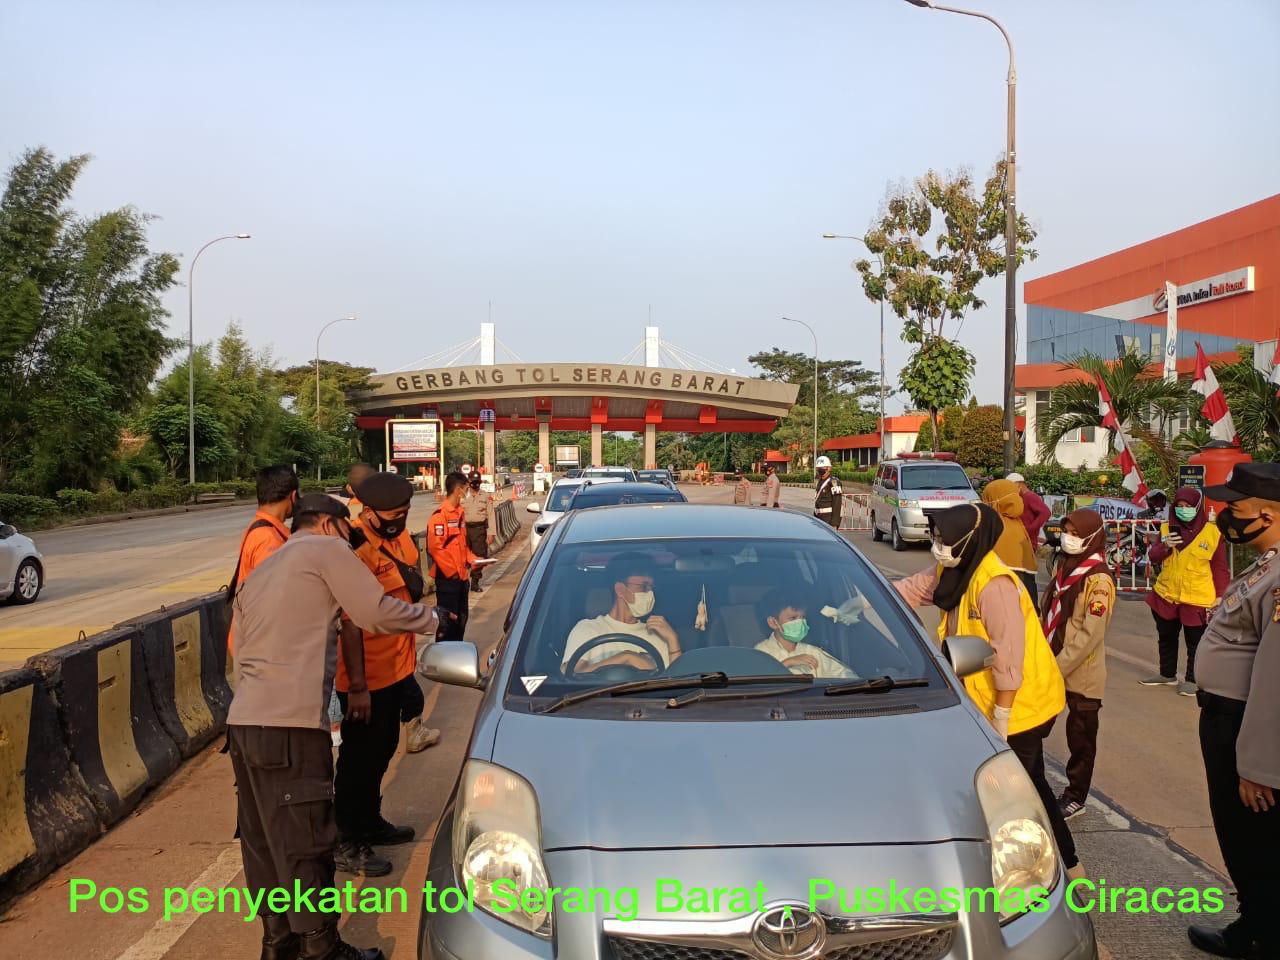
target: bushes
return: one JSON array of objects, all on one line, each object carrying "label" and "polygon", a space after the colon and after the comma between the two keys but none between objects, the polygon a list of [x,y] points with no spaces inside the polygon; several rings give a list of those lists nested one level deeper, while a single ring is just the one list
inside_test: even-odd
[{"label": "bushes", "polygon": [[33,521],[46,521],[57,516],[59,511],[58,503],[54,500],[42,497],[17,494],[0,493],[0,521],[13,524],[26,523]]}]

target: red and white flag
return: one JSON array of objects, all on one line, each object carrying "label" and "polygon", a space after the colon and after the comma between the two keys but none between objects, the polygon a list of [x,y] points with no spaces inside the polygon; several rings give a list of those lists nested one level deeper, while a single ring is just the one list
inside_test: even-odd
[{"label": "red and white flag", "polygon": [[1099,392],[1099,413],[1102,419],[1102,427],[1113,431],[1114,439],[1113,444],[1117,454],[1114,462],[1119,466],[1123,475],[1122,486],[1133,494],[1131,501],[1145,507],[1148,490],[1137,463],[1130,450],[1128,440],[1124,433],[1101,375],[1095,373],[1095,379]]},{"label": "red and white flag", "polygon": [[1280,396],[1280,340],[1278,338],[1275,353],[1274,351],[1272,362],[1272,369],[1269,378],[1269,382],[1278,386],[1277,396]]},{"label": "red and white flag", "polygon": [[1220,386],[1199,342],[1197,342],[1194,380],[1191,389],[1205,398],[1199,411],[1210,422],[1210,435],[1214,439],[1238,445],[1238,438],[1223,390]]}]

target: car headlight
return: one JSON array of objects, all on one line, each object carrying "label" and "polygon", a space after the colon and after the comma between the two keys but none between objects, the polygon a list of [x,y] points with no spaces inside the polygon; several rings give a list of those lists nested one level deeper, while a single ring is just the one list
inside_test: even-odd
[{"label": "car headlight", "polygon": [[919,500],[913,499],[899,499],[899,506],[906,509],[914,509],[918,508],[920,503]]},{"label": "car headlight", "polygon": [[1037,896],[1030,891],[1051,891],[1058,881],[1058,857],[1047,815],[1035,787],[1016,755],[1010,751],[1004,751],[982,765],[975,778],[976,791],[986,819],[991,846],[993,886],[1000,896],[1000,922],[1004,923],[1024,911],[1009,906],[1010,892],[1022,890],[1024,903],[1028,903]]},{"label": "car headlight", "polygon": [[474,904],[499,919],[546,939],[552,935],[553,915],[545,897],[538,895],[523,899],[525,889],[545,891],[549,885],[542,858],[539,813],[535,791],[525,779],[502,767],[480,760],[468,760],[463,770],[453,828],[454,865],[462,886],[474,889]]}]

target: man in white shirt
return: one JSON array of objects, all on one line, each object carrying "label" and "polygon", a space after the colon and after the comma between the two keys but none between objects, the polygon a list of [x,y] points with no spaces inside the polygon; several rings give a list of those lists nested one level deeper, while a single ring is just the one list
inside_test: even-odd
[{"label": "man in white shirt", "polygon": [[776,658],[793,673],[811,675],[819,679],[852,679],[858,677],[853,671],[819,647],[802,642],[809,632],[804,601],[783,588],[777,588],[765,597],[763,608],[768,613],[767,623],[773,633],[754,648]]},{"label": "man in white shirt", "polygon": [[604,666],[625,665],[643,670],[664,669],[681,654],[678,635],[663,616],[650,614],[655,603],[653,566],[645,555],[638,553],[622,554],[611,561],[608,566],[615,600],[608,614],[579,621],[568,636],[562,668],[567,667],[577,650],[595,638],[612,634],[629,634],[643,640],[662,657],[662,664],[655,664],[646,647],[621,641],[604,643],[588,651],[576,664],[574,673],[590,673]]}]

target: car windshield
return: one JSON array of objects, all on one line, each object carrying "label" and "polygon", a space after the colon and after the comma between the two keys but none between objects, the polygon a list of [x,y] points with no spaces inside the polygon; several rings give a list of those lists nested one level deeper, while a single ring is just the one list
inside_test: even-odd
[{"label": "car windshield", "polygon": [[901,473],[900,489],[920,489],[971,490],[972,486],[963,469],[958,466],[927,465],[902,466]]},{"label": "car windshield", "polygon": [[[929,687],[945,686],[915,626],[859,556],[837,541],[709,539],[560,543],[540,581],[519,633],[509,696],[557,699],[612,683],[723,672],[728,678],[779,675],[778,696],[822,696],[825,685],[871,678],[928,678]],[[814,676],[813,685],[786,684],[789,673]],[[662,696],[659,692],[637,692],[638,697]]]},{"label": "car windshield", "polygon": [[622,490],[611,489],[612,485],[589,489],[583,489],[572,499],[568,509],[574,510],[607,505],[649,503],[685,502],[684,495],[669,489],[656,487],[651,491],[638,491],[633,488]]},{"label": "car windshield", "polygon": [[544,511],[561,513],[566,511],[570,501],[581,485],[577,484],[558,484],[553,487],[548,496]]}]

